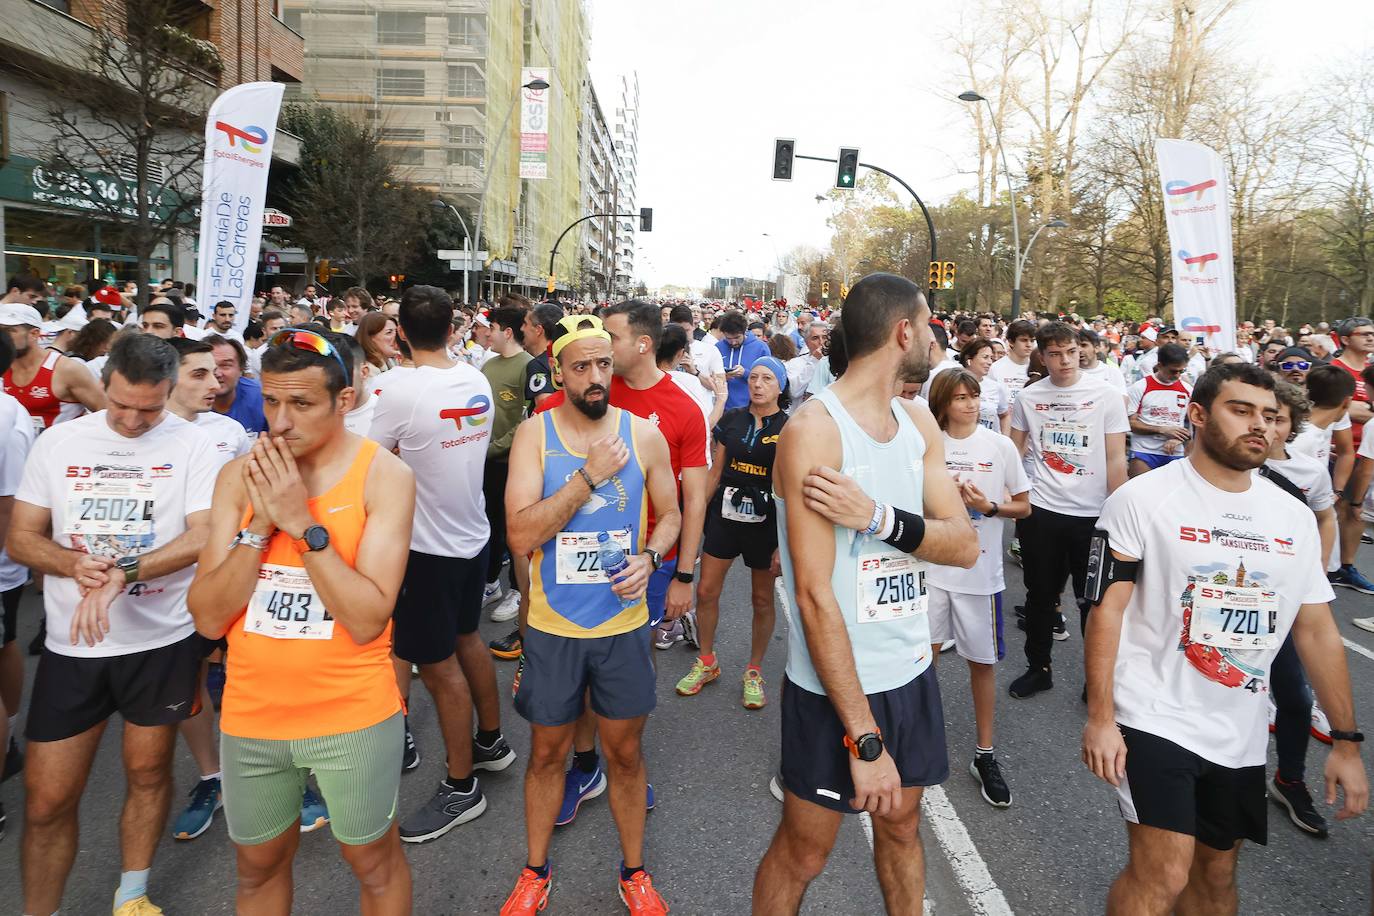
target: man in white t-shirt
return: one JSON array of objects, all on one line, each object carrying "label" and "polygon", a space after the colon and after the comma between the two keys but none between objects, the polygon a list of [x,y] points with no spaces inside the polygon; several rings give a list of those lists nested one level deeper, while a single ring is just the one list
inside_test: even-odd
[{"label": "man in white t-shirt", "polygon": [[369,438],[378,398],[369,390],[373,368],[366,358],[366,354],[356,336],[338,334],[331,336],[331,342],[342,352],[347,353],[350,358],[352,373],[352,386],[354,390],[354,407],[343,417],[346,431]]},{"label": "man in white t-shirt", "polygon": [[[691,307],[679,304],[671,309],[669,321],[682,326],[687,335],[688,351],[695,373],[696,384],[707,391],[709,401],[713,406],[719,401],[722,413],[727,387],[723,358],[713,339],[708,336],[699,340],[695,338],[696,320]],[[689,392],[696,401],[702,400],[694,392]]]},{"label": "man in white t-shirt", "polygon": [[[482,493],[483,473],[493,416],[491,385],[480,371],[448,354],[448,346],[453,333],[451,296],[435,286],[414,286],[403,293],[399,314],[400,330],[411,351],[416,368],[388,384],[376,405],[369,436],[384,448],[395,449],[416,475],[417,495],[411,549],[394,616],[394,651],[397,657],[419,666],[421,678],[433,697],[446,744],[448,773],[429,803],[400,823],[400,839],[413,844],[435,839],[486,811],[486,802],[473,770],[502,770],[516,758],[500,731],[500,708],[493,662],[478,632],[490,534]],[[471,731],[475,706],[478,727],[475,738]]]},{"label": "man in white t-shirt", "polygon": [[828,336],[828,325],[819,321],[813,321],[806,327],[804,340],[806,351],[786,362],[785,367],[788,377],[788,391],[799,393],[793,400],[787,412],[794,413],[809,396],[807,389],[816,371],[817,366],[823,358]]},{"label": "man in white t-shirt", "polygon": [[1122,372],[1118,367],[1105,360],[1106,350],[1105,344],[1096,332],[1088,328],[1083,328],[1078,331],[1080,350],[1080,369],[1084,375],[1105,382],[1125,395],[1127,388]]},{"label": "man in white t-shirt", "polygon": [[1068,639],[1064,617],[1056,609],[1067,578],[1072,579],[1082,621],[1088,610],[1083,598],[1091,537],[1104,499],[1126,480],[1125,434],[1129,427],[1121,394],[1106,383],[1084,377],[1079,367],[1077,334],[1069,324],[1051,321],[1037,330],[1036,343],[1048,376],[1021,389],[1013,405],[1011,439],[1029,460],[1032,513],[1018,525],[1026,589],[1025,618],[1027,671],[1013,682],[1008,691],[1015,698],[1028,698],[1053,686],[1050,664],[1052,639]]},{"label": "man in white t-shirt", "polygon": [[1181,899],[1199,913],[1236,913],[1235,867],[1242,840],[1266,843],[1265,769],[1268,679],[1272,660],[1289,631],[1331,723],[1334,745],[1325,768],[1329,799],[1338,787],[1346,794],[1341,819],[1361,813],[1368,803],[1368,785],[1360,756],[1345,651],[1327,604],[1334,596],[1320,564],[1316,523],[1310,510],[1252,473],[1269,455],[1277,410],[1271,376],[1243,362],[1213,368],[1197,381],[1188,417],[1198,434],[1188,458],[1132,480],[1108,499],[1100,520],[1091,597],[1096,603],[1086,635],[1088,721],[1083,730],[1082,758],[1094,774],[1115,786],[1130,840],[1130,859],[1107,895],[1106,912],[1169,914]]},{"label": "man in white t-shirt", "polygon": [[1006,355],[994,362],[989,371],[989,375],[1002,382],[1007,387],[1013,398],[1026,383],[1028,376],[1030,355],[1035,346],[1036,324],[1023,318],[1009,323],[1006,332]]},{"label": "man in white t-shirt", "polygon": [[178,373],[178,354],[164,341],[147,334],[131,334],[116,340],[104,370],[108,409],[53,427],[32,448],[15,502],[8,543],[13,560],[45,576],[46,647],[40,659],[27,721],[28,763],[24,848],[23,913],[52,913],[58,909],[72,861],[78,834],[77,809],[99,741],[110,716],[118,712],[124,721],[123,757],[128,779],[121,825],[122,875],[114,901],[115,916],[146,912],[149,868],[168,815],[172,789],[171,766],[176,724],[198,711],[197,680],[205,645],[186,610],[186,593],[205,535],[218,461],[210,440],[165,408]]}]

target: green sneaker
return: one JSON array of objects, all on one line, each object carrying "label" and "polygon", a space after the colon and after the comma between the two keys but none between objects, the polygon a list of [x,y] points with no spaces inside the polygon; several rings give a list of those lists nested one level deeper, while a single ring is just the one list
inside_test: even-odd
[{"label": "green sneaker", "polygon": [[706,684],[717,679],[720,675],[720,669],[718,663],[707,668],[698,656],[690,671],[676,684],[676,692],[684,696],[693,696],[699,693]]},{"label": "green sneaker", "polygon": [[747,709],[761,709],[767,704],[764,690],[764,680],[759,669],[747,668],[743,678],[743,687],[742,704]]}]

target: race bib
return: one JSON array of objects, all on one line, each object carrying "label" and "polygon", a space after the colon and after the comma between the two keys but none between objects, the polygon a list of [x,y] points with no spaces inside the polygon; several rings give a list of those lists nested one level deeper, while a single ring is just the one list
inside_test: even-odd
[{"label": "race bib", "polygon": [[[597,532],[582,532],[564,531],[555,536],[556,585],[607,584],[609,580],[601,568]],[[630,538],[630,530],[608,532],[613,540],[628,555],[634,551]]]},{"label": "race bib", "polygon": [[257,583],[249,602],[244,628],[245,632],[281,639],[331,639],[334,631],[334,620],[313,588],[309,575],[302,567],[263,564],[260,568]]},{"label": "race bib", "polygon": [[1041,445],[1044,450],[1064,454],[1087,454],[1089,450],[1089,428],[1087,424],[1063,421],[1044,421],[1041,432]]},{"label": "race bib", "polygon": [[726,486],[723,491],[722,502],[722,517],[727,520],[745,523],[757,523],[765,521],[764,507],[756,505],[752,498],[746,496],[741,499],[737,507],[734,502],[734,496],[739,488]]},{"label": "race bib", "polygon": [[1269,649],[1277,646],[1277,625],[1278,605],[1276,593],[1259,587],[1248,586],[1244,587],[1198,584],[1194,589],[1189,631],[1189,641],[1223,649]]},{"label": "race bib", "polygon": [[859,557],[856,596],[857,623],[863,624],[893,621],[927,613],[927,597],[925,585],[925,564],[910,555],[890,553],[868,553]]},{"label": "race bib", "polygon": [[32,416],[31,419],[34,429],[36,435],[43,433],[45,431],[46,427],[44,419],[40,416]]},{"label": "race bib", "polygon": [[152,481],[139,480],[84,480],[69,480],[63,534],[75,536],[107,536],[142,537],[152,535],[155,506]]}]

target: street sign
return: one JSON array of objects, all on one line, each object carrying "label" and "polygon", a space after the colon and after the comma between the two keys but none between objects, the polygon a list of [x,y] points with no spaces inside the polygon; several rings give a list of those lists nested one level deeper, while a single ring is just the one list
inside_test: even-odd
[{"label": "street sign", "polygon": [[[448,260],[450,271],[460,271],[464,269],[465,251],[458,249],[440,249],[436,253],[439,260]],[[473,254],[470,270],[480,270],[489,255],[489,251],[478,251]]]}]

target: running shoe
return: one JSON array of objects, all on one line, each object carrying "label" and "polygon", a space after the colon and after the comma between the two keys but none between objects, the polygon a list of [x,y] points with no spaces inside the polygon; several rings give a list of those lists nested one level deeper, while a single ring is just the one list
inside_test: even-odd
[{"label": "running shoe", "polygon": [[619,893],[631,916],[666,916],[669,912],[669,908],[653,886],[650,876],[647,871],[641,870],[634,873],[628,881],[619,879]]},{"label": "running shoe", "polygon": [[767,704],[764,690],[764,680],[759,669],[747,668],[743,678],[743,684],[742,705],[747,709],[761,709]]},{"label": "running shoe", "polygon": [[474,739],[472,746],[473,768],[488,771],[501,771],[508,767],[518,758],[502,734],[490,747],[483,745]]},{"label": "running shoe", "polygon": [[1361,533],[1361,543],[1369,545],[1374,544],[1374,535],[1372,535],[1367,530]]},{"label": "running shoe", "polygon": [[1052,630],[1052,636],[1055,641],[1065,641],[1069,639],[1069,634],[1067,629],[1065,616],[1061,613],[1056,613],[1057,619]]},{"label": "running shoe", "polygon": [[1006,808],[1012,804],[1012,796],[995,757],[991,754],[977,754],[969,766],[969,773],[980,785],[981,795],[987,803],[995,807]]},{"label": "running shoe", "polygon": [[486,583],[484,586],[481,606],[485,607],[497,600],[502,594],[502,589],[499,579],[494,582]]},{"label": "running shoe", "polygon": [[654,648],[660,650],[667,650],[672,648],[675,643],[685,638],[684,627],[681,621],[664,621],[654,628]]},{"label": "running shoe", "polygon": [[1368,617],[1364,618],[1358,618],[1352,619],[1351,623],[1356,627],[1365,631],[1374,633],[1374,617]]},{"label": "running shoe", "polygon": [[409,843],[423,843],[439,838],[457,826],[475,819],[486,811],[487,801],[475,779],[474,786],[470,792],[461,792],[451,787],[445,782],[441,782],[433,797],[421,808],[404,821],[399,828],[400,840]]},{"label": "running shoe", "polygon": [[489,649],[494,657],[504,660],[514,660],[520,657],[522,650],[522,639],[518,628],[505,636],[489,642]]},{"label": "running shoe", "polygon": [[700,651],[699,633],[695,609],[691,609],[680,618],[684,642],[695,651]]},{"label": "running shoe", "polygon": [[420,761],[420,757],[416,743],[407,718],[405,722],[402,768],[403,773],[410,772],[418,768]]},{"label": "running shoe", "polygon": [[521,597],[519,591],[510,591],[505,596],[491,611],[490,618],[493,622],[507,622],[518,618],[521,601]]},{"label": "running shoe", "polygon": [[174,839],[183,841],[195,839],[204,833],[210,826],[213,820],[214,813],[222,807],[222,793],[220,778],[200,779],[189,793],[191,800],[174,824],[173,833]]},{"label": "running shoe", "polygon": [[569,769],[565,775],[565,789],[561,807],[555,822],[555,826],[564,826],[571,823],[575,819],[582,803],[603,794],[607,784],[602,768],[599,763],[592,773],[585,773],[575,765]]},{"label": "running shoe", "polygon": [[1310,729],[1312,737],[1328,745],[1332,744],[1330,733],[1330,726],[1327,716],[1314,699],[1312,707]]},{"label": "running shoe", "polygon": [[300,830],[301,833],[309,833],[326,825],[330,822],[326,803],[307,785],[305,789],[302,802]]},{"label": "running shoe", "polygon": [[1009,557],[1018,565],[1022,565],[1021,548],[1019,543],[1019,539],[1013,538],[1010,544],[1007,552]]},{"label": "running shoe", "polygon": [[781,804],[784,800],[784,791],[780,775],[775,774],[770,777],[769,786],[770,794]]},{"label": "running shoe", "polygon": [[1029,698],[1041,692],[1052,689],[1053,685],[1051,670],[1031,667],[1011,684],[1008,691],[1011,697],[1020,699]]},{"label": "running shoe", "polygon": [[113,916],[155,916],[164,912],[161,908],[153,904],[145,893],[112,909]]},{"label": "running shoe", "polygon": [[1306,786],[1303,782],[1292,783],[1280,782],[1276,775],[1269,783],[1269,795],[1278,805],[1285,809],[1292,823],[1305,833],[1319,839],[1325,839],[1328,835],[1326,820],[1316,810]]},{"label": "running shoe", "polygon": [[1276,730],[1277,707],[1273,699],[1272,692],[1269,692],[1268,711],[1268,730],[1270,734],[1274,734]]},{"label": "running shoe", "polygon": [[705,685],[717,679],[720,675],[720,668],[718,663],[707,668],[698,656],[694,661],[692,668],[676,685],[676,692],[683,696],[693,696],[699,693]]},{"label": "running shoe", "polygon": [[1360,573],[1352,563],[1340,567],[1336,572],[1328,573],[1329,582],[1334,586],[1349,588],[1365,594],[1374,595],[1374,584]]},{"label": "running shoe", "polygon": [[3,766],[3,772],[0,776],[0,782],[5,781],[24,770],[25,754],[20,748],[14,735],[11,734]]},{"label": "running shoe", "polygon": [[514,889],[508,897],[500,910],[500,916],[530,916],[543,910],[547,905],[551,888],[551,868],[543,878],[527,867],[522,869]]},{"label": "running shoe", "polygon": [[652,784],[646,782],[646,811],[652,811],[656,806],[656,796],[654,788]]},{"label": "running shoe", "polygon": [[940,651],[941,654],[953,650],[956,645],[955,639],[951,639],[941,644]]}]

